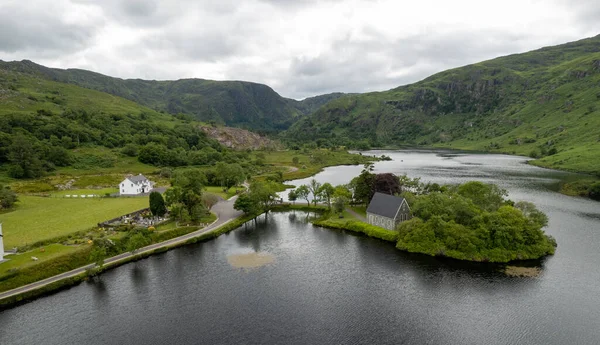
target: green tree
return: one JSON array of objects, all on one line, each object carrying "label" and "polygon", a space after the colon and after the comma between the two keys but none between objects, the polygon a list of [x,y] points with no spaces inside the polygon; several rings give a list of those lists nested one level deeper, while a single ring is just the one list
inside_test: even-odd
[{"label": "green tree", "polygon": [[106,247],[97,245],[95,245],[90,253],[90,260],[96,264],[98,266],[103,266],[107,253]]},{"label": "green tree", "polygon": [[319,200],[319,193],[321,186],[321,184],[313,178],[308,186],[308,188],[312,196],[313,205],[317,206],[316,205]]},{"label": "green tree", "polygon": [[371,173],[373,169],[372,163],[367,163],[362,171],[360,175],[354,178],[350,183],[350,185],[353,190],[353,196],[355,201],[367,205],[370,201],[373,195],[374,186],[375,178],[375,174]]},{"label": "green tree", "polygon": [[149,198],[149,205],[151,213],[155,216],[161,217],[165,215],[167,212],[165,202],[161,193],[154,191],[150,193]]},{"label": "green tree", "polygon": [[328,208],[331,208],[331,200],[335,191],[335,188],[329,183],[324,183],[319,189],[318,194],[320,198],[325,199],[328,205]]},{"label": "green tree", "polygon": [[307,201],[307,206],[311,205],[309,199],[310,191],[307,185],[302,185],[298,187],[297,187],[295,191],[297,197],[303,199]]},{"label": "green tree", "polygon": [[278,187],[277,183],[271,182],[260,182],[256,181],[251,183],[249,189],[249,194],[252,200],[258,205],[260,210],[264,212],[268,212],[271,208],[277,201],[277,191]]},{"label": "green tree", "polygon": [[203,190],[206,179],[204,174],[199,169],[191,169],[177,172],[171,182],[174,187],[179,187],[179,189],[167,195],[169,205],[178,202],[183,204],[191,220],[195,222],[200,219],[203,215],[207,213],[206,209],[202,206],[202,198]]},{"label": "green tree", "polygon": [[43,169],[38,154],[33,145],[31,139],[26,137],[24,134],[14,135],[12,144],[8,148],[8,160],[12,165],[8,171],[10,176],[16,178],[33,178],[40,177],[43,173]]},{"label": "green tree", "polygon": [[151,240],[141,232],[137,232],[132,235],[132,236],[128,238],[126,248],[127,246],[127,250],[133,254],[140,248],[141,248],[150,244]]},{"label": "green tree", "polygon": [[296,190],[292,190],[288,192],[288,200],[294,203],[295,205],[295,202],[298,198],[298,194],[297,196]]},{"label": "green tree", "polygon": [[335,211],[339,214],[342,215],[345,208],[348,203],[352,197],[352,193],[347,187],[342,185],[339,185],[335,187],[333,194],[334,204]]},{"label": "green tree", "polygon": [[472,181],[460,185],[457,190],[458,194],[472,200],[475,205],[486,211],[494,211],[504,204],[504,197],[508,195],[506,191],[493,184],[487,184],[477,181]]},{"label": "green tree", "polygon": [[239,196],[238,196],[234,204],[234,209],[244,212],[246,214],[257,214],[259,211],[258,205],[249,194],[245,193]]},{"label": "green tree", "polygon": [[18,201],[18,198],[15,192],[7,186],[4,186],[0,184],[0,210],[12,208],[14,204]]},{"label": "green tree", "polygon": [[241,183],[245,180],[245,173],[243,168],[239,164],[235,163],[228,164],[223,162],[218,162],[215,167],[215,173],[218,180],[225,193],[232,187],[237,185]]}]

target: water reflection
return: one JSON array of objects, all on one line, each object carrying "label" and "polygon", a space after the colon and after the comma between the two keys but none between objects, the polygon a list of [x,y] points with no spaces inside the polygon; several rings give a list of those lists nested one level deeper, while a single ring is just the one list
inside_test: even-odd
[{"label": "water reflection", "polygon": [[[538,278],[507,277],[502,265],[463,262],[398,251],[393,244],[347,232],[314,227],[307,221],[313,216],[306,212],[270,213],[214,240],[184,247],[109,271],[97,280],[0,313],[1,344],[103,344],[110,343],[155,344],[169,343],[246,344],[280,343],[291,344],[385,343],[420,344],[595,344],[600,337],[597,322],[600,318],[600,254],[597,249],[600,242],[600,204],[585,199],[568,197],[549,191],[562,180],[578,176],[524,165],[526,158],[497,155],[427,151],[380,152],[392,157],[394,161],[376,163],[376,170],[422,177],[424,182],[456,183],[476,177],[499,184],[508,189],[511,199],[532,201],[550,216],[547,232],[556,237],[559,245],[556,255],[531,264],[542,269]],[[275,258],[274,262],[242,274],[227,262],[228,255],[267,252]],[[328,169],[315,177],[321,182],[346,183],[361,170],[361,165]]]}]

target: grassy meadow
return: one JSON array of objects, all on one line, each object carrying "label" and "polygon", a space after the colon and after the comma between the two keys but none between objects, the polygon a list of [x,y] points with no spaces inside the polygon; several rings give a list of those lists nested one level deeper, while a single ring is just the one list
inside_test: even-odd
[{"label": "grassy meadow", "polygon": [[43,197],[20,195],[16,208],[12,211],[0,214],[0,220],[3,224],[5,248],[19,247],[60,236],[66,235],[93,227],[98,223],[133,211],[148,207],[148,199],[144,197],[118,198],[103,198],[77,199],[54,197]]}]

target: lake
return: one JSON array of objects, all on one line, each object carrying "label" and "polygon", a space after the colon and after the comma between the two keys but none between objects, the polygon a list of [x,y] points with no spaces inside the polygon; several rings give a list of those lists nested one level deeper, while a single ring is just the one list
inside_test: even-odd
[{"label": "lake", "polygon": [[[477,180],[496,183],[508,190],[510,199],[532,201],[550,218],[546,231],[558,241],[557,254],[534,264],[541,266],[541,276],[534,278],[506,277],[496,265],[468,263],[400,252],[392,244],[369,238],[311,226],[305,212],[276,213],[265,216],[215,240],[184,247],[108,271],[94,280],[0,313],[0,344],[392,344],[599,344],[600,337],[600,203],[581,198],[567,197],[556,192],[560,180],[579,178],[576,174],[548,170],[527,165],[524,157],[444,151],[377,151],[364,154],[387,154],[394,160],[375,163],[375,172],[392,172],[443,184]],[[330,167],[315,177],[321,182],[346,183],[361,171],[361,166]],[[308,183],[307,179],[290,183],[297,185]]]}]

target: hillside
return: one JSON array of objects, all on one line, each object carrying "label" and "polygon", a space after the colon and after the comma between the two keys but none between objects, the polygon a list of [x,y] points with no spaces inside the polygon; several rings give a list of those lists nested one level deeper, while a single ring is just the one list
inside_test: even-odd
[{"label": "hillside", "polygon": [[521,54],[511,55],[442,72],[416,83],[383,92],[349,96],[333,100],[308,117],[301,119],[286,132],[285,139],[292,141],[318,141],[324,145],[329,143],[353,146],[380,146],[415,145],[484,150],[528,155],[539,159],[533,163],[548,167],[600,174],[600,167],[597,163],[600,158],[600,36]]},{"label": "hillside", "polygon": [[200,79],[183,79],[172,81],[162,81],[114,78],[90,71],[78,69],[59,69],[42,66],[27,60],[17,62],[0,62],[0,69],[10,70],[33,75],[55,81],[77,85],[86,88],[101,91],[127,99],[156,110],[176,114],[182,113],[192,115],[198,120],[263,132],[276,132],[287,128],[300,117],[311,113],[326,103],[343,95],[338,93],[314,97],[301,101],[283,98],[267,85],[240,81],[216,81]]},{"label": "hillside", "polygon": [[171,166],[204,165],[223,160],[242,162],[247,154],[231,151],[209,136],[202,128],[207,126],[185,116],[164,114],[119,97],[69,84],[51,81],[32,74],[0,69],[0,178],[36,178],[53,171],[69,169],[73,172],[96,172],[114,169],[125,172],[153,170],[152,166]]}]

